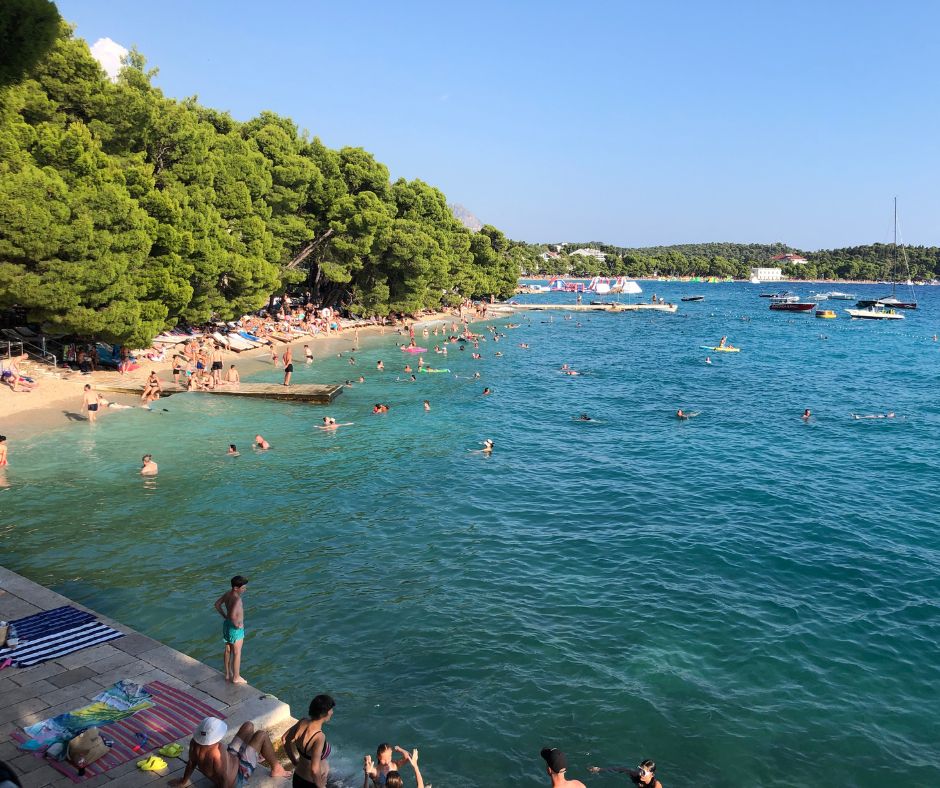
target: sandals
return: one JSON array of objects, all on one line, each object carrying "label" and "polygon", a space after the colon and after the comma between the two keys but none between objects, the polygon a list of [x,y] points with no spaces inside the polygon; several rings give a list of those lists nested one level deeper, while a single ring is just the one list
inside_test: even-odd
[{"label": "sandals", "polygon": [[183,751],[182,746],[177,743],[172,743],[161,747],[158,751],[159,755],[171,758],[179,757]]},{"label": "sandals", "polygon": [[147,758],[137,762],[137,767],[143,771],[158,771],[167,768],[167,763],[162,758],[152,755]]}]

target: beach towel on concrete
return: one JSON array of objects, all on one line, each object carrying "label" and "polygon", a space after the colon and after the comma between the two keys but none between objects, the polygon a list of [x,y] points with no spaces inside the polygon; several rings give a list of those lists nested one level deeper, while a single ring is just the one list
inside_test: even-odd
[{"label": "beach towel on concrete", "polygon": [[[160,682],[153,682],[143,687],[151,696],[152,706],[119,721],[99,726],[101,737],[114,742],[108,754],[86,767],[85,774],[80,777],[75,767],[67,761],[48,760],[49,765],[76,783],[93,778],[115,767],[134,759],[140,759],[146,754],[152,752],[166,744],[182,739],[188,739],[201,721],[210,715],[225,720],[225,714],[183,691]],[[133,751],[139,742],[138,733],[147,734],[147,744],[141,751]],[[27,736],[18,729],[10,736],[20,744]],[[42,752],[35,752],[36,757],[43,758]]]},{"label": "beach towel on concrete", "polygon": [[53,717],[23,728],[24,737],[18,738],[14,737],[21,749],[32,751],[44,751],[55,743],[65,743],[90,727],[100,727],[106,724],[121,720],[153,705],[151,694],[138,684],[123,679],[93,698],[93,703],[76,710]]},{"label": "beach towel on concrete", "polygon": [[11,622],[16,627],[19,643],[15,649],[0,648],[0,660],[10,657],[16,667],[29,667],[92,646],[122,637],[122,633],[98,621],[93,614],[68,606],[64,606],[36,614]]}]

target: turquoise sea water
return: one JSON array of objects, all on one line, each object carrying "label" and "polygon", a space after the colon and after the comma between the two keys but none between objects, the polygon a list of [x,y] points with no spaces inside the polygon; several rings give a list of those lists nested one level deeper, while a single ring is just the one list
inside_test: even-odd
[{"label": "turquoise sea water", "polygon": [[[447,359],[428,352],[425,360],[459,375],[419,375],[417,383],[395,381],[411,357],[396,351],[394,335],[363,341],[353,369],[346,356],[298,367],[296,382],[336,381],[366,375],[329,408],[180,395],[164,400],[156,411],[109,412],[95,428],[83,422],[11,445],[10,488],[0,492],[4,564],[211,664],[221,663],[220,621],[210,606],[235,572],[249,575],[244,673],[252,683],[285,698],[300,715],[313,694],[329,691],[339,702],[330,731],[334,771],[361,785],[360,758],[382,740],[420,749],[425,778],[436,786],[536,786],[546,781],[538,750],[552,744],[569,752],[569,776],[600,787],[625,781],[585,773],[590,763],[630,765],[654,757],[664,786],[786,786],[823,781],[843,786],[940,785],[940,694],[938,385],[940,292],[918,287],[922,309],[893,324],[770,313],[756,286],[656,284],[644,288],[672,299],[698,291],[707,301],[681,305],[679,314],[553,315],[531,313],[498,344],[482,343],[480,362],[450,344]],[[145,482],[135,473],[146,450],[160,463],[160,477]],[[331,435],[313,428],[325,413],[356,424]],[[698,348],[726,336],[743,351],[712,355]],[[896,420],[853,421],[849,413],[897,412]],[[497,442],[492,458],[468,452],[488,436]],[[273,449],[260,455],[247,448],[258,431]],[[673,418],[677,407],[702,412],[688,423]],[[372,403],[391,402],[391,413],[374,417]],[[586,374],[572,378],[558,372],[564,362]],[[243,456],[224,457],[228,442],[238,443]],[[257,379],[280,381],[281,372],[269,369]],[[573,422],[584,411],[598,423]]]}]

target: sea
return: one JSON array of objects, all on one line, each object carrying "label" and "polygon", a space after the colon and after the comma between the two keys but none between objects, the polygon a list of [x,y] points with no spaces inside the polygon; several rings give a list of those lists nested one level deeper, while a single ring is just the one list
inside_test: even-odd
[{"label": "sea", "polygon": [[[843,311],[851,302],[826,302],[838,319],[768,311],[767,285],[642,282],[644,293],[680,303],[678,314],[522,311],[473,326],[485,337],[478,348],[416,333],[425,363],[440,371],[409,376],[419,357],[399,350],[400,335],[340,339],[329,357],[296,364],[295,383],[353,381],[329,407],[187,394],[171,396],[148,410],[107,411],[95,426],[78,420],[31,438],[9,435],[11,465],[0,498],[3,564],[213,666],[222,666],[221,620],[211,607],[235,573],[248,576],[243,673],[250,683],[289,702],[299,717],[315,694],[330,693],[338,703],[328,732],[334,780],[359,786],[362,758],[381,742],[419,749],[424,780],[436,787],[547,785],[540,748],[557,746],[569,755],[568,777],[599,786],[626,783],[625,777],[588,775],[588,765],[631,766],[652,757],[663,786],[940,786],[940,387],[940,288],[916,287],[920,307],[900,321],[854,321]],[[519,302],[574,304],[574,294],[520,295]],[[143,453],[152,453],[161,470],[154,480],[137,475]],[[325,414],[349,425],[330,433],[317,428]],[[279,383],[283,372],[267,366],[252,379]],[[885,296],[885,286],[852,286],[858,296]],[[740,353],[710,352],[723,335]],[[250,448],[258,432],[272,445],[266,453]],[[478,452],[484,439],[495,441],[491,456]],[[389,403],[389,413],[373,415],[374,403]],[[699,415],[679,421],[677,408]]]}]

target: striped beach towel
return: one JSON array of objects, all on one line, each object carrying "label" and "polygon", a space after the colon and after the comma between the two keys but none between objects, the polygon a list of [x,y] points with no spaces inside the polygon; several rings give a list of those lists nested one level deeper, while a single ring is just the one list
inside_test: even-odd
[{"label": "striped beach towel", "polygon": [[[92,778],[133,759],[140,760],[164,745],[182,739],[188,739],[201,721],[208,716],[226,719],[222,713],[181,690],[158,681],[145,685],[144,689],[151,694],[153,706],[123,720],[101,726],[99,730],[102,738],[114,742],[107,755],[86,767],[84,776],[79,776],[75,767],[67,761],[48,760],[49,765],[76,783]],[[19,729],[10,735],[13,740],[20,744],[29,738]],[[147,744],[139,751],[134,751],[134,747],[138,745],[140,732],[147,735]],[[184,747],[183,756],[188,758],[188,752]],[[36,757],[43,758],[43,753],[35,753]]]},{"label": "striped beach towel", "polygon": [[0,647],[0,660],[10,657],[16,667],[29,667],[92,646],[122,637],[122,633],[98,621],[93,614],[68,606],[41,612],[12,622],[16,629],[20,644],[14,649]]}]

